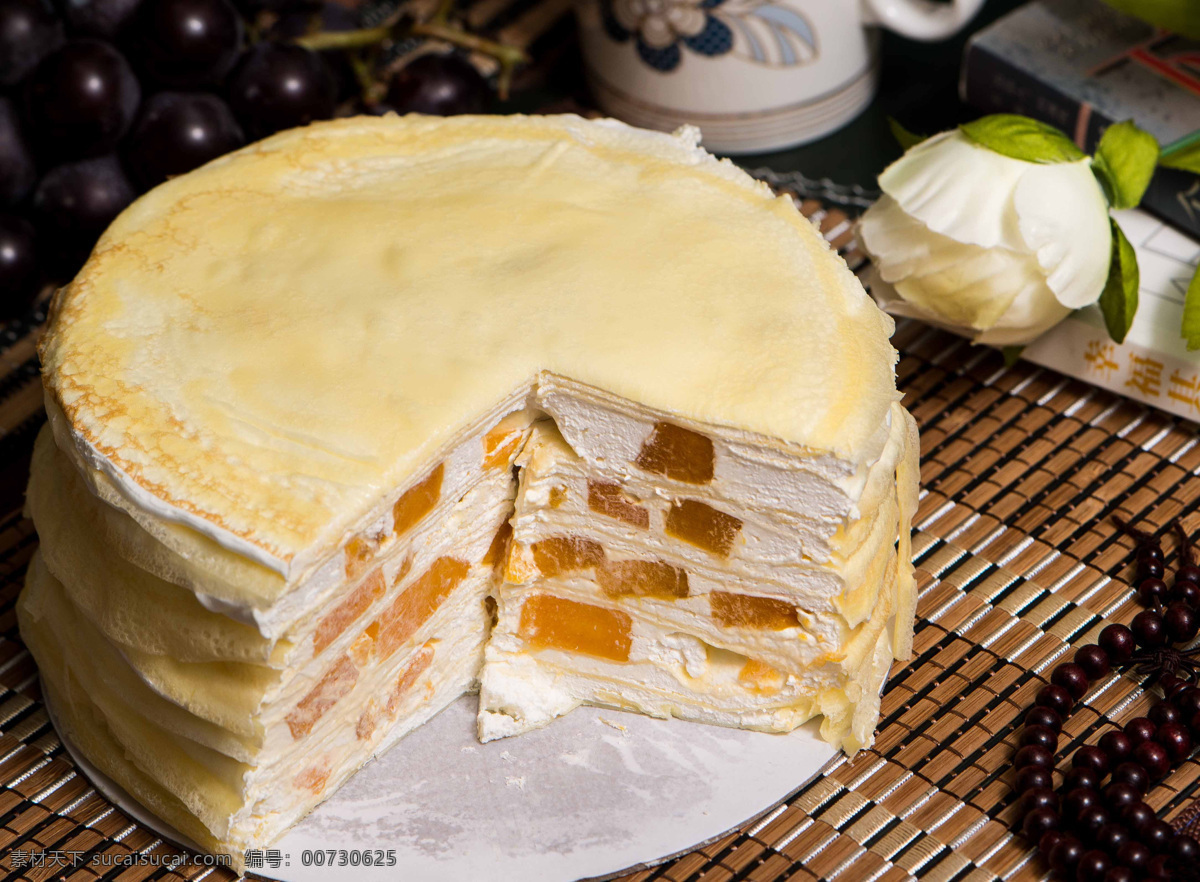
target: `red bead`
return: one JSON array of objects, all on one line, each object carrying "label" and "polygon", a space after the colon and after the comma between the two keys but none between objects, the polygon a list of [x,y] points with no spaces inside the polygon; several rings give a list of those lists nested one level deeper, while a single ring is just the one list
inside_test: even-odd
[{"label": "red bead", "polygon": [[1187,684],[1184,689],[1174,696],[1172,700],[1180,709],[1184,716],[1184,720],[1190,720],[1195,713],[1200,712],[1200,690],[1193,685]]},{"label": "red bead", "polygon": [[1062,720],[1058,713],[1050,708],[1041,706],[1033,706],[1026,714],[1023,721],[1025,726],[1044,726],[1056,733],[1061,732]]},{"label": "red bead", "polygon": [[1142,827],[1138,834],[1140,840],[1156,853],[1165,853],[1170,845],[1175,834],[1173,829],[1167,822],[1157,819]]},{"label": "red bead", "polygon": [[1102,778],[1095,770],[1088,768],[1076,767],[1068,770],[1065,776],[1063,791],[1065,793],[1076,788],[1085,788],[1099,791]]},{"label": "red bead", "polygon": [[1132,755],[1133,747],[1132,741],[1123,731],[1113,729],[1107,732],[1099,739],[1099,746],[1109,758],[1110,764],[1114,766],[1127,759]]},{"label": "red bead", "polygon": [[1086,768],[1094,770],[1102,779],[1109,771],[1109,762],[1108,757],[1104,750],[1097,746],[1091,745],[1085,745],[1077,750],[1072,757],[1072,766],[1076,768]]},{"label": "red bead", "polygon": [[1159,648],[1166,643],[1166,629],[1161,615],[1151,610],[1145,610],[1137,614],[1131,623],[1131,629],[1138,647],[1149,649]]},{"label": "red bead", "polygon": [[1068,690],[1053,684],[1049,684],[1040,688],[1035,701],[1037,705],[1051,708],[1062,717],[1066,716],[1074,705],[1074,700]]},{"label": "red bead", "polygon": [[1147,716],[1155,725],[1160,727],[1168,723],[1176,723],[1181,722],[1181,712],[1177,706],[1168,701],[1161,701],[1150,708]]},{"label": "red bead", "polygon": [[1023,728],[1019,741],[1019,746],[1038,745],[1054,751],[1057,747],[1058,737],[1053,730],[1044,726],[1027,726]]},{"label": "red bead", "polygon": [[1116,855],[1117,862],[1136,870],[1144,870],[1148,865],[1153,855],[1150,849],[1142,843],[1135,841],[1129,841],[1120,847]]},{"label": "red bead", "polygon": [[1138,581],[1142,581],[1149,578],[1161,578],[1164,574],[1164,567],[1162,562],[1149,557],[1142,556],[1138,561],[1136,573]]},{"label": "red bead", "polygon": [[1104,882],[1136,882],[1136,877],[1130,868],[1118,865],[1111,867],[1104,876]]},{"label": "red bead", "polygon": [[1161,578],[1147,577],[1141,581],[1137,588],[1140,602],[1148,607],[1154,607],[1157,603],[1162,603],[1168,595],[1168,586]]},{"label": "red bead", "polygon": [[[1163,746],[1153,741],[1148,741],[1136,746],[1134,753],[1134,760],[1144,768],[1152,780],[1160,779],[1170,771],[1171,765],[1170,755]],[[1033,748],[1022,748],[1028,750]]]},{"label": "red bead", "polygon": [[1173,839],[1168,850],[1170,855],[1181,861],[1190,863],[1200,860],[1200,845],[1195,838],[1186,834],[1177,834]]},{"label": "red bead", "polygon": [[1176,580],[1169,595],[1170,599],[1179,601],[1185,603],[1193,608],[1200,607],[1200,586],[1195,582],[1186,580],[1182,581]]},{"label": "red bead", "polygon": [[1019,811],[1023,816],[1037,809],[1049,807],[1057,811],[1059,803],[1058,795],[1052,790],[1048,788],[1039,788],[1026,791],[1019,799]]},{"label": "red bead", "polygon": [[1073,873],[1085,851],[1083,844],[1079,839],[1067,833],[1052,849],[1048,856],[1048,862],[1053,869],[1063,874],[1069,874]]},{"label": "red bead", "polygon": [[1158,727],[1149,719],[1145,717],[1136,717],[1127,722],[1124,728],[1124,732],[1131,740],[1135,749],[1142,743],[1153,739]]},{"label": "red bead", "polygon": [[1015,767],[1019,769],[1028,766],[1037,766],[1049,769],[1054,767],[1054,754],[1046,748],[1034,745],[1027,745],[1019,749],[1014,756],[1013,763]]},{"label": "red bead", "polygon": [[1155,736],[1156,742],[1165,748],[1173,765],[1178,765],[1190,755],[1192,748],[1192,739],[1190,734],[1184,726],[1177,722],[1172,722],[1161,726]]},{"label": "red bead", "polygon": [[1152,808],[1144,802],[1139,801],[1122,811],[1121,820],[1136,834],[1140,836],[1144,827],[1158,818]]},{"label": "red bead", "polygon": [[1181,582],[1188,582],[1200,585],[1200,567],[1194,564],[1185,563],[1178,568],[1175,575],[1175,584],[1177,585]]},{"label": "red bead", "polygon": [[1060,827],[1060,819],[1058,813],[1050,808],[1041,808],[1027,814],[1022,825],[1022,832],[1027,840],[1037,842],[1046,833]]},{"label": "red bead", "polygon": [[1173,875],[1170,865],[1170,858],[1166,855],[1160,854],[1151,859],[1147,868],[1148,873],[1153,877],[1159,877],[1165,879],[1171,879]]},{"label": "red bead", "polygon": [[1126,783],[1116,782],[1109,784],[1103,792],[1104,802],[1117,817],[1127,807],[1140,801],[1141,795],[1138,790]]},{"label": "red bead", "polygon": [[1073,825],[1076,833],[1086,842],[1093,842],[1101,829],[1109,823],[1110,819],[1109,813],[1103,806],[1098,804],[1084,811],[1078,816]]},{"label": "red bead", "polygon": [[1112,670],[1108,654],[1101,646],[1093,644],[1082,647],[1076,651],[1074,658],[1075,663],[1083,669],[1089,680],[1094,681],[1108,674]]},{"label": "red bead", "polygon": [[1062,808],[1062,815],[1067,822],[1073,824],[1086,812],[1102,804],[1101,796],[1095,789],[1078,787],[1069,791],[1064,798]]},{"label": "red bead", "polygon": [[1149,777],[1145,769],[1134,761],[1120,763],[1114,770],[1112,778],[1113,783],[1124,783],[1132,787],[1140,794],[1144,794],[1149,786]]},{"label": "red bead", "polygon": [[1119,848],[1131,839],[1129,831],[1122,825],[1118,823],[1108,823],[1099,830],[1094,838],[1095,845],[1111,855],[1115,855]]},{"label": "red bead", "polygon": [[1126,626],[1119,624],[1114,624],[1105,627],[1100,634],[1098,643],[1106,652],[1112,664],[1123,664],[1130,661],[1135,650],[1135,641],[1132,631]]},{"label": "red bead", "polygon": [[1019,794],[1031,789],[1053,787],[1053,778],[1049,769],[1036,766],[1027,766],[1017,772],[1014,789]]},{"label": "red bead", "polygon": [[1059,830],[1051,830],[1043,835],[1039,841],[1037,846],[1039,851],[1044,856],[1048,856],[1053,847],[1067,835]]},{"label": "red bead", "polygon": [[1200,630],[1200,618],[1191,606],[1179,601],[1174,601],[1166,606],[1163,617],[1168,636],[1168,642],[1187,642],[1193,639]]},{"label": "red bead", "polygon": [[1083,697],[1088,690],[1089,680],[1087,674],[1081,666],[1071,662],[1058,665],[1051,674],[1051,683],[1066,689],[1073,699],[1077,700]]},{"label": "red bead", "polygon": [[1150,559],[1160,562],[1164,562],[1164,554],[1161,547],[1155,544],[1146,544],[1138,547],[1137,552],[1137,558],[1140,562],[1143,559]]},{"label": "red bead", "polygon": [[1076,871],[1076,879],[1080,882],[1103,882],[1104,877],[1112,865],[1110,858],[1102,850],[1094,849],[1085,853],[1081,858]]}]

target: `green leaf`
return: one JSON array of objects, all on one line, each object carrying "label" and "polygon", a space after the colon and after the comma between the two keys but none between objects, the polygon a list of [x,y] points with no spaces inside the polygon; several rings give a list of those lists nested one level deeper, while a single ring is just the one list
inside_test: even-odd
[{"label": "green leaf", "polygon": [[1009,114],[999,114],[984,117],[960,126],[960,130],[971,140],[997,153],[1015,159],[1038,163],[1056,163],[1077,161],[1085,157],[1084,153],[1059,130],[1024,116]]},{"label": "green leaf", "polygon": [[1187,344],[1189,350],[1200,349],[1200,268],[1193,277],[1186,293],[1184,306],[1181,332]]},{"label": "green leaf", "polygon": [[904,151],[908,150],[927,139],[928,136],[919,135],[909,131],[897,120],[893,117],[888,117],[888,123],[893,136]]},{"label": "green leaf", "polygon": [[1193,0],[1105,0],[1113,7],[1130,15],[1174,33],[1200,40],[1200,5]]},{"label": "green leaf", "polygon": [[1104,183],[1113,208],[1124,209],[1136,207],[1140,202],[1150,182],[1159,158],[1159,146],[1156,139],[1130,121],[1125,121],[1109,126],[1100,140],[1093,162],[1093,167]]},{"label": "green leaf", "polygon": [[1163,149],[1160,159],[1159,164],[1165,167],[1188,171],[1200,175],[1200,131]]},{"label": "green leaf", "polygon": [[1025,346],[1014,345],[1002,347],[1001,351],[1004,359],[1005,367],[1013,367],[1019,360]]},{"label": "green leaf", "polygon": [[1098,303],[1110,336],[1116,343],[1122,343],[1132,324],[1138,305],[1139,273],[1135,251],[1115,221],[1110,221],[1113,233],[1113,244],[1108,278]]}]

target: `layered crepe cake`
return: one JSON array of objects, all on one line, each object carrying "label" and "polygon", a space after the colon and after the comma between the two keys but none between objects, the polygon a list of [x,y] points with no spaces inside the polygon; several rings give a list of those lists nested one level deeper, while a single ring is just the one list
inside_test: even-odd
[{"label": "layered crepe cake", "polygon": [[17,612],[58,725],[94,764],[155,813],[205,848],[234,855],[272,842],[364,764],[464,693],[478,691],[481,740],[524,733],[583,703],[782,734],[819,715],[821,736],[850,752],[870,743],[889,662],[909,654],[915,601],[908,540],[917,482],[915,428],[896,393],[890,323],[795,205],[698,148],[693,132],[666,135],[569,117],[358,118],[282,133],[156,188],[116,220],[77,279],[57,296],[41,348],[49,423],[36,445],[27,505],[41,538]]}]

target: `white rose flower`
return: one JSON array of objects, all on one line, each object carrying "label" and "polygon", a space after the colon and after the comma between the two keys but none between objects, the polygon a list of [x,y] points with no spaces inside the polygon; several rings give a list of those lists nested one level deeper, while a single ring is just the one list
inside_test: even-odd
[{"label": "white rose flower", "polygon": [[874,260],[872,291],[890,313],[912,316],[962,331],[979,343],[1003,346],[1027,344],[1075,310],[1098,301],[1108,280],[1113,234],[1108,214],[1109,202],[1087,156],[1074,161],[1034,162],[1001,155],[955,130],[922,141],[884,171],[878,180],[884,195],[861,219],[861,241]]}]

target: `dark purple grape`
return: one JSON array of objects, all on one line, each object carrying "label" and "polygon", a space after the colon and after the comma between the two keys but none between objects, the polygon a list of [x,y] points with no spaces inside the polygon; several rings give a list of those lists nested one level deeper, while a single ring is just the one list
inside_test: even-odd
[{"label": "dark purple grape", "polygon": [[475,114],[484,112],[490,102],[491,92],[486,80],[470,62],[456,55],[426,54],[411,61],[393,76],[386,97],[386,103],[400,113],[416,113],[445,116],[460,114]]},{"label": "dark purple grape", "polygon": [[68,28],[73,34],[99,37],[105,39],[115,39],[132,20],[142,0],[58,0]]},{"label": "dark purple grape", "polygon": [[9,98],[0,97],[0,207],[11,206],[19,202],[30,192],[37,181],[37,171],[35,161],[24,134],[17,109]]},{"label": "dark purple grape", "polygon": [[51,237],[49,243],[60,263],[55,267],[57,276],[64,279],[74,274],[106,227],[135,197],[135,191],[116,156],[112,154],[58,166],[45,175],[34,192],[33,205],[44,234]]},{"label": "dark purple grape", "polygon": [[220,97],[207,93],[187,93],[161,92],[146,101],[130,135],[125,139],[123,155],[131,177],[144,189],[148,189],[173,176],[185,173],[244,144],[244,136],[227,104]]},{"label": "dark purple grape", "polygon": [[[282,13],[266,33],[269,38],[287,42],[310,33],[319,32],[327,33],[354,30],[361,26],[356,14],[345,6],[335,2],[326,2],[313,9],[297,9]],[[322,56],[335,80],[338,101],[347,100],[361,93],[361,86],[347,54],[342,52],[327,52]]]},{"label": "dark purple grape", "polygon": [[241,18],[229,0],[143,0],[136,24],[142,63],[150,78],[171,88],[188,88],[218,84],[235,64],[242,41],[242,27]]},{"label": "dark purple grape", "polygon": [[335,85],[331,73],[318,54],[298,46],[263,42],[247,51],[233,74],[229,89],[230,105],[250,139],[257,139],[281,130],[332,117],[335,106]]},{"label": "dark purple grape", "polygon": [[280,15],[292,12],[312,10],[320,6],[320,0],[233,0],[234,4],[246,19],[253,20],[262,12],[270,12]]},{"label": "dark purple grape", "polygon": [[39,145],[67,160],[97,155],[111,150],[132,122],[141,98],[140,86],[124,56],[108,43],[90,38],[71,41],[41,62],[25,85],[26,109],[32,124],[32,135]]},{"label": "dark purple grape", "polygon": [[9,317],[20,314],[28,305],[38,289],[39,281],[35,232],[33,226],[23,219],[10,215],[0,215],[0,292],[4,293],[0,300],[0,312]]},{"label": "dark purple grape", "polygon": [[0,5],[0,86],[11,86],[23,79],[48,55],[62,45],[64,37],[62,25],[47,2],[43,0],[5,0]]}]

